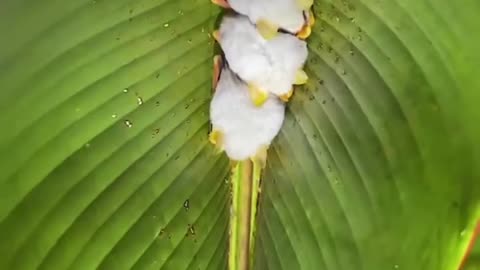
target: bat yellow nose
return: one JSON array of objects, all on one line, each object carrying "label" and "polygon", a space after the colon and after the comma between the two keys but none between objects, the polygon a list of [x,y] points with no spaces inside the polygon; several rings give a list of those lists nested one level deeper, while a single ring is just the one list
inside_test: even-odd
[{"label": "bat yellow nose", "polygon": [[212,35],[215,40],[219,43],[220,43],[220,37],[221,39],[220,34],[221,33],[217,30],[214,30],[216,31],[213,31]]},{"label": "bat yellow nose", "polygon": [[308,38],[311,34],[311,26],[309,24],[305,24],[302,28],[296,35],[298,38],[304,40]]},{"label": "bat yellow nose", "polygon": [[309,11],[308,24],[310,27],[314,27],[313,26],[315,23],[315,17],[313,11],[310,9]]}]

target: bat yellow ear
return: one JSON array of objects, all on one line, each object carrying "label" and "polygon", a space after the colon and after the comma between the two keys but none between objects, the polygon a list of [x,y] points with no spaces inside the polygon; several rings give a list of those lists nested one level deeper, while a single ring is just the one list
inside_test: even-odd
[{"label": "bat yellow ear", "polygon": [[213,31],[212,35],[216,42],[217,41],[219,44],[220,42],[220,34],[219,30],[214,30],[216,31]]},{"label": "bat yellow ear", "polygon": [[296,35],[298,38],[304,40],[308,38],[311,34],[312,30],[311,31],[311,26],[309,24],[305,24],[302,28]]},{"label": "bat yellow ear", "polygon": [[224,135],[223,134],[220,130],[216,129],[213,129],[211,133],[209,135],[209,140],[215,147],[215,152],[217,153],[221,153],[223,150],[223,139]]},{"label": "bat yellow ear", "polygon": [[313,0],[297,0],[297,3],[301,10],[306,10],[310,9],[313,4]]},{"label": "bat yellow ear", "polygon": [[218,83],[219,78],[221,74],[222,62],[222,57],[219,55],[215,55],[213,59],[213,72],[212,85],[213,91],[215,91]]},{"label": "bat yellow ear", "polygon": [[264,91],[252,84],[248,84],[248,88],[251,99],[254,105],[258,107],[262,106],[267,100],[268,98],[268,92],[266,92]]},{"label": "bat yellow ear", "polygon": [[212,3],[219,6],[223,8],[228,8],[226,9],[230,8],[230,6],[226,0],[211,0]]},{"label": "bat yellow ear", "polygon": [[261,19],[256,22],[257,29],[259,33],[265,40],[269,40],[274,38],[278,33],[279,26],[266,20]]},{"label": "bat yellow ear", "polygon": [[315,16],[312,10],[312,9],[309,10],[308,25],[311,27],[313,27],[315,23]]},{"label": "bat yellow ear", "polygon": [[291,89],[286,93],[284,94],[279,96],[279,97],[283,102],[287,103],[289,101],[293,94],[293,89]]},{"label": "bat yellow ear", "polygon": [[301,85],[305,84],[308,80],[308,76],[304,70],[298,70],[296,73],[295,78],[295,80],[294,84],[297,85]]}]

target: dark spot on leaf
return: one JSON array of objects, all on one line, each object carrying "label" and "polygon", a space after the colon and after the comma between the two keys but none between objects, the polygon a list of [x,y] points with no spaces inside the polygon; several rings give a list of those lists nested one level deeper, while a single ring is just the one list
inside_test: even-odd
[{"label": "dark spot on leaf", "polygon": [[187,201],[186,199],[183,205],[183,207],[186,208],[184,209],[188,211],[190,207],[190,203],[188,198]]},{"label": "dark spot on leaf", "polygon": [[196,234],[195,228],[193,224],[188,224],[188,234],[193,235],[191,236],[195,236]]}]

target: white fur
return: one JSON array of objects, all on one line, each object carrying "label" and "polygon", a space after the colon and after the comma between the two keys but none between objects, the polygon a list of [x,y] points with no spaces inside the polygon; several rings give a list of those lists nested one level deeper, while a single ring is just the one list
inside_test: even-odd
[{"label": "white fur", "polygon": [[213,128],[222,132],[223,136],[223,147],[230,159],[239,161],[253,157],[262,146],[269,146],[272,141],[279,131],[282,125],[284,119],[285,105],[276,97],[272,96],[260,107],[254,106],[251,101],[246,84],[240,80],[227,68],[223,68],[213,99],[210,106],[210,117]]},{"label": "white fur", "polygon": [[296,33],[301,30],[302,26],[305,24],[305,20],[302,8],[298,5],[296,0],[228,0],[229,5],[237,12],[246,16],[253,22],[255,23],[260,20],[265,20],[275,24],[291,33]]},{"label": "white fur", "polygon": [[276,37],[271,40],[265,40],[258,32],[255,27],[245,16],[239,15],[229,15],[224,17],[220,27],[220,44],[231,69],[243,80],[249,83],[253,83],[260,88],[276,95],[281,95],[286,93],[292,88],[297,70],[301,69],[306,60],[308,54],[306,42],[298,39],[294,35],[279,33]]}]

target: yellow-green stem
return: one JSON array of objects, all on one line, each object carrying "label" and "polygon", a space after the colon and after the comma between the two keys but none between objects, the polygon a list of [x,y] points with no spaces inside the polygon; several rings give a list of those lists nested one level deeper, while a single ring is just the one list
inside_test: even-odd
[{"label": "yellow-green stem", "polygon": [[254,245],[254,236],[256,220],[256,207],[258,199],[260,169],[252,162],[250,160],[240,162],[233,168],[231,181],[232,185],[232,198],[230,224],[229,259],[229,270],[247,270],[251,268],[252,260],[252,256]]}]

